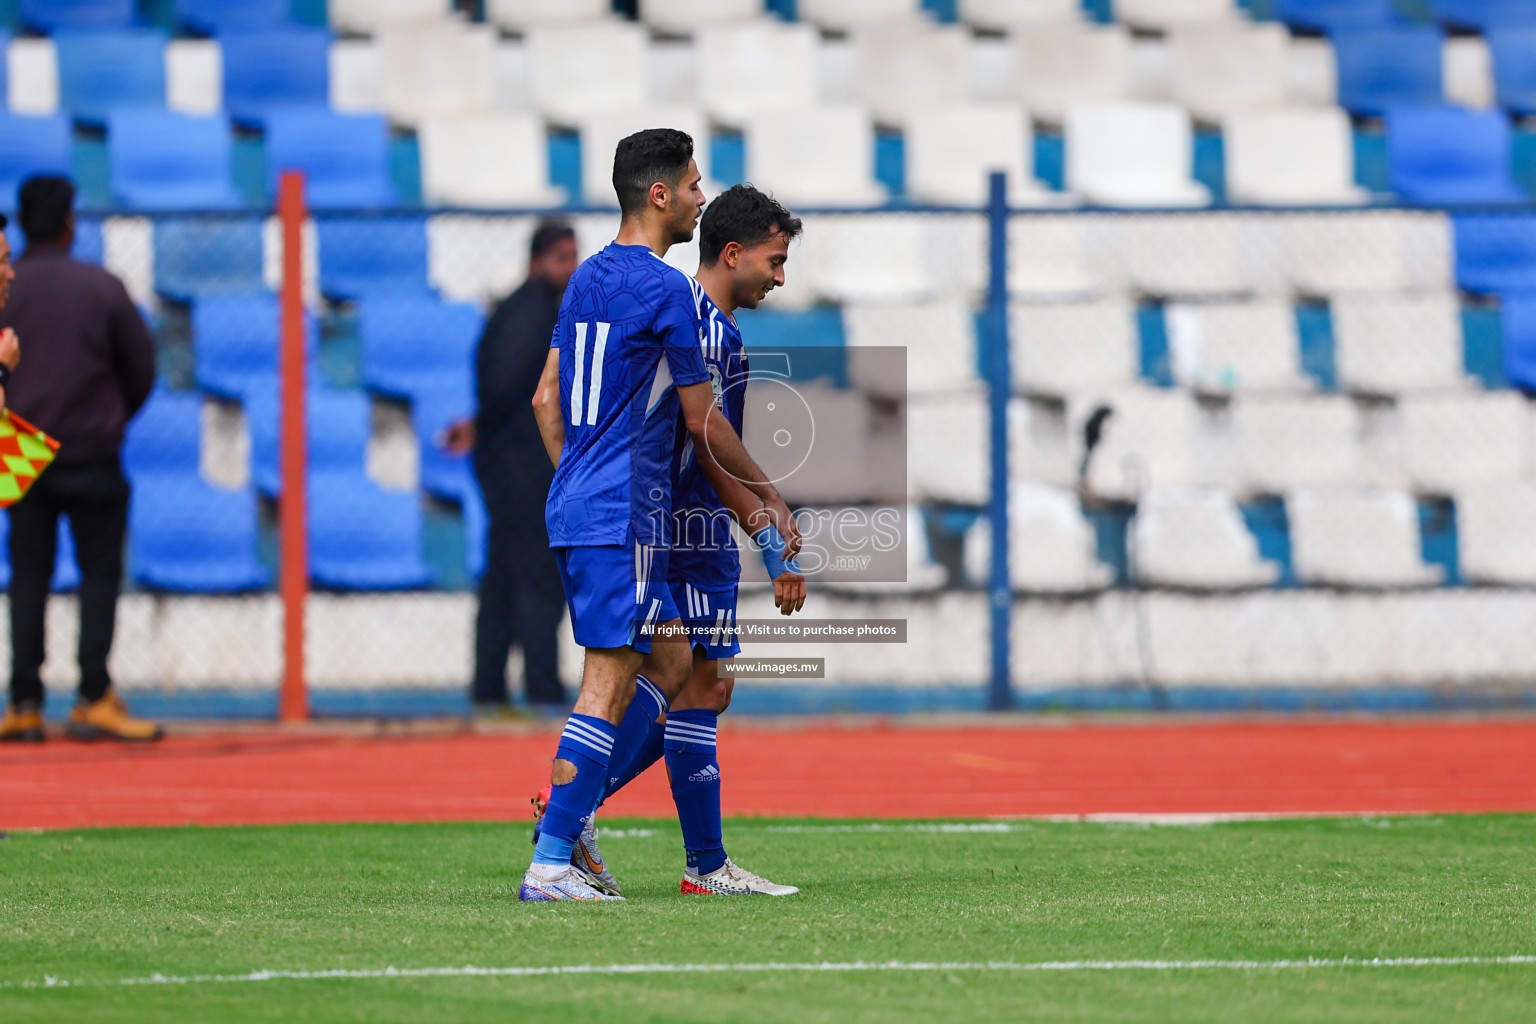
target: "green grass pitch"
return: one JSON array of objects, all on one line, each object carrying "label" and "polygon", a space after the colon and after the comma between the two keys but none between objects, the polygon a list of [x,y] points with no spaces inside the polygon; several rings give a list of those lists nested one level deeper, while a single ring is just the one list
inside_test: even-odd
[{"label": "green grass pitch", "polygon": [[115,830],[14,835],[0,843],[0,1022],[65,1021],[673,1022],[1138,1021],[1518,1021],[1536,1018],[1536,964],[1373,967],[1041,971],[967,970],[294,979],[121,986],[120,979],[297,970],[622,964],[869,962],[994,962],[1506,956],[1536,953],[1536,817],[1447,817],[1279,821],[1182,827],[1023,822],[1007,833],[845,829],[754,820],[727,823],[728,846],[742,864],[805,889],[793,898],[705,899],[678,894],[680,850],[675,823],[622,821],[604,848],[630,899],[614,905],[519,904],[514,897],[529,851],[527,826],[486,824]]}]

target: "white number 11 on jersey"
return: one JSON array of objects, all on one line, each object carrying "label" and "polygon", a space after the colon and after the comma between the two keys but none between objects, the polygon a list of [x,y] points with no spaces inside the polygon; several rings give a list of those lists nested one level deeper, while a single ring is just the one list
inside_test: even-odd
[{"label": "white number 11 on jersey", "polygon": [[[579,425],[583,422],[584,400],[585,395],[585,423],[594,426],[597,420],[606,345],[611,324],[607,323],[590,324],[585,322],[580,322],[575,325],[575,371],[571,391],[571,425]],[[586,363],[586,346],[590,327],[594,328],[592,357],[589,378]]]}]

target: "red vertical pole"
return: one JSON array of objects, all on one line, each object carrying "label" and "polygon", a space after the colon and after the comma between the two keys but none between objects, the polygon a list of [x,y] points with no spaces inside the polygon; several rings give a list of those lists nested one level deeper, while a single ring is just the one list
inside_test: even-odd
[{"label": "red vertical pole", "polygon": [[280,307],[280,437],[282,496],[280,507],[280,586],[284,612],[284,671],[280,702],[280,720],[287,722],[308,720],[309,708],[305,670],[305,610],[308,596],[306,467],[307,463],[303,261],[303,230],[306,217],[303,173],[289,171],[281,175],[278,207],[283,243],[283,270]]}]

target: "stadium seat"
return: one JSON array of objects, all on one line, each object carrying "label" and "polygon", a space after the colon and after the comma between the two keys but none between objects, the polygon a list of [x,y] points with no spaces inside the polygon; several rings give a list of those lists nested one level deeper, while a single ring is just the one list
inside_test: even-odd
[{"label": "stadium seat", "polygon": [[819,36],[809,24],[782,24],[765,20],[742,25],[701,30],[694,39],[698,62],[698,100],[715,120],[739,128],[754,116],[768,111],[806,109],[819,104]]},{"label": "stadium seat", "polygon": [[392,590],[426,587],[434,581],[435,573],[421,558],[422,512],[417,494],[383,490],[358,472],[311,472],[309,484],[309,556],[311,577],[318,585],[347,590]]},{"label": "stadium seat", "polygon": [[1063,122],[1071,108],[1081,104],[1104,103],[1125,99],[1131,95],[1131,38],[1124,26],[1106,26],[1031,29],[1017,35],[1018,97],[1033,116],[1055,123]]},{"label": "stadium seat", "polygon": [[329,105],[336,113],[355,114],[378,114],[384,112],[383,84],[384,72],[381,48],[373,39],[341,39],[331,42],[329,59],[329,72],[330,84]]},{"label": "stadium seat", "polygon": [[[1097,559],[1095,533],[1073,492],[1033,481],[1014,480],[1009,484],[1009,578],[1012,589],[1027,593],[1081,593],[1101,590],[1113,583],[1113,571]],[[990,577],[991,541],[991,522],[982,515],[964,535],[964,557],[966,574],[973,583],[984,584]],[[916,543],[915,531],[909,531],[909,544]]]},{"label": "stadium seat", "polygon": [[526,35],[534,106],[553,122],[574,126],[586,117],[606,111],[643,105],[648,96],[647,75],[648,39],[640,26],[616,21],[575,27],[534,28]]},{"label": "stadium seat", "polygon": [[1400,211],[1364,211],[1289,215],[1285,218],[1290,281],[1301,294],[1328,295],[1352,291],[1442,291],[1453,287],[1451,260],[1452,248],[1450,218],[1441,213]]},{"label": "stadium seat", "polygon": [[159,218],[153,224],[154,288],[161,294],[183,301],[211,293],[250,293],[263,288],[263,259],[262,226],[258,219],[252,218]]},{"label": "stadium seat", "polygon": [[0,209],[11,210],[15,208],[17,188],[23,180],[38,173],[72,174],[72,132],[68,117],[61,115],[44,117],[22,116],[0,113]]},{"label": "stadium seat", "polygon": [[957,11],[960,20],[976,28],[994,32],[1006,32],[1030,29],[1046,25],[1072,25],[1080,22],[1085,14],[1080,0],[965,0],[958,0]]},{"label": "stadium seat", "polygon": [[1100,218],[1095,236],[1103,240],[1097,271],[1107,280],[1116,280],[1137,293],[1158,298],[1224,297],[1281,291],[1285,276],[1285,254],[1283,237],[1274,218],[1231,212],[1215,212],[1196,215],[1178,213],[1158,214],[1107,215]]},{"label": "stadium seat", "polygon": [[1462,27],[1485,31],[1498,28],[1517,26],[1536,26],[1536,11],[1527,0],[1432,0],[1432,11],[1439,20]]},{"label": "stadium seat", "polygon": [[1442,567],[1423,564],[1416,506],[1409,495],[1399,492],[1354,487],[1300,490],[1286,497],[1295,572],[1305,582],[1324,585],[1382,587],[1433,586],[1442,582]]},{"label": "stadium seat", "polygon": [[1512,390],[1487,393],[1404,395],[1397,403],[1396,413],[1401,436],[1403,465],[1413,489],[1423,493],[1450,494],[1465,486],[1524,478],[1530,467],[1530,413],[1523,398]]},{"label": "stadium seat", "polygon": [[124,107],[164,107],[166,99],[165,35],[157,30],[137,29],[117,31],[61,31],[55,38],[58,61],[61,106],[77,119],[98,124],[104,122],[112,109]]},{"label": "stadium seat", "polygon": [[198,478],[201,470],[201,446],[204,398],[201,394],[188,391],[172,391],[162,386],[155,389],[143,407],[130,422],[126,431],[122,453],[122,463],[125,473],[133,480],[150,475]]},{"label": "stadium seat", "polygon": [[745,129],[746,179],[791,205],[831,205],[870,206],[884,202],[887,192],[874,178],[874,130],[867,114],[857,107],[826,105],[797,111],[780,110],[760,113],[749,120]]},{"label": "stadium seat", "polygon": [[1340,396],[1292,396],[1237,393],[1232,402],[1232,435],[1236,450],[1235,483],[1243,493],[1281,494],[1297,488],[1345,484],[1361,479],[1365,457],[1361,448],[1362,426],[1359,411],[1350,399]]},{"label": "stadium seat", "polygon": [[525,279],[529,246],[537,221],[533,216],[523,215],[439,214],[428,218],[427,225],[430,285],[443,297],[452,301],[471,302],[486,307],[513,291]]},{"label": "stadium seat", "polygon": [[1117,298],[1085,303],[1014,303],[1009,309],[1009,332],[1012,351],[1011,365],[1014,388],[1030,393],[1063,397],[1085,389],[1118,387],[1132,384],[1138,377],[1139,363],[1135,310],[1126,299]]},{"label": "stadium seat", "polygon": [[963,302],[951,300],[927,303],[850,303],[842,307],[850,383],[867,393],[901,399],[910,393],[940,393],[974,388],[977,382],[977,343],[973,314]]},{"label": "stadium seat", "polygon": [[1459,304],[1454,294],[1424,295],[1387,295],[1355,294],[1335,297],[1331,306],[1335,343],[1335,358],[1340,386],[1363,393],[1390,395],[1418,389],[1467,387],[1469,380],[1464,367],[1463,339]]},{"label": "stadium seat", "polygon": [[[80,576],[68,516],[60,516],[56,542],[55,568],[49,587],[56,593],[76,591],[80,584]],[[12,575],[9,559],[8,535],[10,515],[0,515],[0,588],[8,588]]]},{"label": "stadium seat", "polygon": [[[1096,273],[1090,258],[1098,221],[1085,217],[1019,214],[1010,218],[1008,233],[1009,242],[1008,281],[1010,291],[1016,295],[1038,298],[1083,298],[1100,293],[1109,285],[1109,280]],[[970,285],[971,290],[978,292],[986,286],[985,266],[978,257],[977,271]],[[978,233],[972,245],[979,258],[985,244],[977,224]],[[957,250],[951,243],[942,249],[946,256]]]},{"label": "stadium seat", "polygon": [[465,569],[471,578],[478,580],[483,573],[487,556],[488,516],[479,486],[472,474],[465,474],[464,489],[459,493],[464,544]]},{"label": "stadium seat", "polygon": [[235,592],[263,587],[271,581],[271,573],[257,558],[258,529],[256,496],[252,490],[230,491],[214,488],[196,477],[154,474],[135,479],[129,517],[130,565],[135,580],[154,589],[189,592]]},{"label": "stadium seat", "polygon": [[330,34],[325,29],[295,26],[262,30],[225,31],[220,37],[222,51],[224,103],[231,115],[243,121],[262,123],[270,110],[285,107],[325,107],[330,97],[329,66]]},{"label": "stadium seat", "polygon": [[1497,27],[1488,32],[1486,38],[1491,52],[1496,98],[1499,105],[1515,114],[1525,116],[1536,114],[1536,24],[1518,27]]},{"label": "stadium seat", "polygon": [[1299,333],[1291,303],[1276,298],[1250,302],[1173,303],[1165,308],[1165,317],[1173,375],[1177,384],[1209,392],[1268,390],[1302,390],[1311,386],[1301,370]]},{"label": "stadium seat", "polygon": [[924,29],[916,26],[874,26],[857,32],[852,40],[857,70],[857,99],[879,122],[893,126],[903,124],[909,112],[925,107],[953,105],[966,100],[969,93],[969,32],[960,26]]},{"label": "stadium seat", "polygon": [[1095,205],[1130,207],[1202,207],[1210,202],[1209,189],[1192,179],[1193,149],[1192,128],[1187,112],[1173,105],[1148,103],[1120,103],[1077,106],[1068,115],[1066,126],[1066,186]]},{"label": "stadium seat", "polygon": [[179,113],[204,116],[219,114],[224,110],[224,88],[222,78],[224,59],[220,44],[212,39],[172,39],[167,43],[164,54],[166,74],[166,108]]},{"label": "stadium seat", "polygon": [[1518,292],[1503,296],[1501,307],[1501,323],[1503,342],[1505,375],[1510,384],[1529,394],[1536,393],[1536,292]]},{"label": "stadium seat", "polygon": [[[603,208],[618,207],[612,181],[613,157],[619,141],[635,132],[654,127],[671,127],[688,133],[695,141],[694,155],[708,192],[712,169],[710,155],[708,119],[699,108],[652,106],[604,112],[584,118],[579,127],[582,158],[582,206]],[[539,144],[543,146],[541,130]]]},{"label": "stadium seat", "polygon": [[232,140],[229,119],[223,116],[192,116],[161,110],[116,111],[107,119],[112,192],[119,203],[131,209],[158,210],[227,210],[240,208],[244,201],[234,187],[232,177]]},{"label": "stadium seat", "polygon": [[1223,490],[1206,487],[1153,487],[1142,495],[1130,525],[1135,579],[1145,585],[1223,590],[1266,586],[1276,582],[1281,567],[1260,557],[1256,536],[1248,529],[1233,497]]},{"label": "stadium seat", "polygon": [[1026,113],[1016,106],[957,103],[927,106],[912,111],[905,120],[906,193],[913,200],[938,204],[981,205],[987,202],[990,172],[1001,170],[1008,175],[1010,207],[1058,205],[1065,197],[1048,191],[1033,175],[1033,137]]},{"label": "stadium seat", "polygon": [[1495,84],[1493,78],[1491,52],[1485,40],[1478,36],[1453,36],[1447,36],[1442,55],[1444,73],[1443,88],[1445,103],[1477,110],[1486,110],[1495,106]]},{"label": "stadium seat", "polygon": [[804,218],[805,231],[796,254],[793,249],[788,277],[820,298],[833,302],[856,301],[906,301],[928,298],[935,290],[928,262],[935,254],[925,251],[926,236],[920,219],[911,217],[878,217],[851,215],[809,215]]},{"label": "stadium seat", "polygon": [[[419,451],[419,480],[423,490],[442,498],[460,500],[473,475],[469,458],[463,455],[454,455],[442,449],[440,442],[443,434],[451,425],[474,414],[475,403],[470,386],[416,391],[412,396],[411,416]],[[465,386],[470,384],[466,375]]]},{"label": "stadium seat", "polygon": [[11,115],[30,116],[51,116],[59,112],[59,73],[57,47],[51,38],[19,38],[10,40],[6,50],[5,69],[7,80],[6,105]]},{"label": "stadium seat", "polygon": [[392,207],[398,203],[398,196],[390,179],[389,160],[390,127],[383,117],[342,115],[323,110],[286,110],[271,113],[267,119],[266,140],[268,188],[276,195],[280,173],[293,168],[306,174],[306,199],[310,209],[358,209]]},{"label": "stadium seat", "polygon": [[422,294],[428,290],[427,238],[424,218],[407,216],[383,218],[317,218],[320,288],[325,295],[353,299],[384,293]]},{"label": "stadium seat", "polygon": [[921,15],[921,0],[797,0],[796,12],[798,18],[826,29],[849,32],[870,26],[913,22]]},{"label": "stadium seat", "polygon": [[1366,202],[1369,193],[1355,184],[1353,145],[1350,121],[1342,109],[1332,107],[1253,110],[1230,115],[1224,122],[1223,131],[1227,197],[1232,203],[1270,206],[1351,205]]},{"label": "stadium seat", "polygon": [[1214,122],[1234,113],[1283,106],[1288,100],[1289,37],[1283,27],[1273,23],[1249,25],[1235,23],[1185,26],[1168,33],[1172,98],[1200,119]]},{"label": "stadium seat", "polygon": [[1527,203],[1530,198],[1512,178],[1511,127],[1502,112],[1479,112],[1446,106],[1431,108],[1396,108],[1387,115],[1388,140],[1393,190],[1408,201],[1430,205],[1509,203]]},{"label": "stadium seat", "polygon": [[1436,105],[1443,102],[1442,35],[1437,29],[1426,27],[1406,28],[1352,29],[1334,33],[1333,40],[1337,63],[1339,104],[1355,115],[1380,115],[1395,107]]},{"label": "stadium seat", "polygon": [[363,380],[368,387],[392,395],[406,397],[429,393],[466,392],[472,387],[474,350],[484,326],[484,317],[474,306],[458,303],[446,303],[429,296],[406,296],[378,294],[359,304],[359,326]]},{"label": "stadium seat", "polygon": [[1391,0],[1275,0],[1273,6],[1274,16],[1293,25],[1331,33],[1343,29],[1384,27],[1396,23],[1396,16]]},{"label": "stadium seat", "polygon": [[[218,395],[239,398],[267,388],[275,388],[279,366],[280,321],[278,298],[270,293],[206,295],[194,303],[191,316],[196,381],[199,387]],[[309,315],[306,319],[306,349],[313,355],[318,343],[318,324]]]},{"label": "stadium seat", "polygon": [[450,5],[441,0],[328,0],[328,23],[336,29],[370,36],[383,28],[402,23],[428,24],[442,20],[448,16]]},{"label": "stadium seat", "polygon": [[1461,488],[1454,495],[1460,572],[1467,582],[1494,585],[1530,586],[1536,583],[1536,534],[1529,527],[1536,518],[1536,485],[1517,478]]},{"label": "stadium seat", "polygon": [[[553,25],[569,25],[601,21],[611,17],[613,9],[610,0],[487,0],[485,7],[486,18],[498,26],[516,32]],[[756,3],[760,13],[762,4]]]},{"label": "stadium seat", "polygon": [[95,30],[128,28],[134,24],[135,17],[134,0],[21,0],[14,9],[23,22],[43,33],[51,35],[62,30],[89,29]]},{"label": "stadium seat", "polygon": [[430,206],[497,208],[557,206],[567,198],[561,190],[549,184],[549,155],[543,121],[529,114],[490,114],[435,117],[423,121],[419,127],[423,200]]},{"label": "stadium seat", "polygon": [[1100,442],[1089,458],[1085,483],[1090,494],[1105,500],[1133,501],[1151,487],[1185,486],[1203,483],[1213,468],[1196,457],[1200,430],[1195,403],[1188,392],[1140,387],[1123,387],[1096,393],[1080,392],[1069,407],[1072,421],[1081,425],[1097,407],[1111,408]]},{"label": "stadium seat", "polygon": [[1457,284],[1464,289],[1476,293],[1497,293],[1517,291],[1536,291],[1536,215],[1520,213],[1505,215],[1459,214],[1454,221]]},{"label": "stadium seat", "polygon": [[[704,27],[748,22],[760,17],[764,10],[762,0],[640,0],[639,17],[650,26],[662,32],[689,35]],[[591,1],[606,9],[608,5],[600,0]]]},{"label": "stadium seat", "polygon": [[491,113],[495,104],[496,34],[491,28],[446,21],[437,24],[396,26],[381,31],[378,36],[383,69],[383,109],[396,124],[414,125],[429,117]]},{"label": "stadium seat", "polygon": [[175,13],[178,23],[200,33],[216,35],[232,30],[273,29],[289,25],[292,6],[291,0],[175,0]]},{"label": "stadium seat", "polygon": [[969,391],[927,396],[913,396],[907,406],[908,478],[909,495],[915,500],[977,505],[986,504],[988,492],[987,453],[988,426],[986,397],[979,385]]},{"label": "stadium seat", "polygon": [[1116,20],[1140,29],[1159,31],[1199,24],[1217,24],[1236,21],[1240,12],[1236,0],[1115,0],[1114,9]]},{"label": "stadium seat", "polygon": [[[366,470],[372,427],[371,402],[365,393],[358,391],[338,391],[314,382],[307,390],[306,408],[307,468],[310,474],[325,473],[363,476]],[[251,483],[263,494],[278,495],[283,491],[279,457],[280,411],[279,391],[275,380],[269,380],[261,386],[250,388],[241,396],[250,442]]]}]

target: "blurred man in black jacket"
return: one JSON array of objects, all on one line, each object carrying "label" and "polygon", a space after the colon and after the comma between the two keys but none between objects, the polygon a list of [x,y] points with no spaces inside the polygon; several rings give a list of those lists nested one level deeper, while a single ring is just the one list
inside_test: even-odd
[{"label": "blurred man in black jacket", "polygon": [[578,263],[575,232],[563,222],[541,222],[532,237],[529,279],[497,307],[487,324],[476,351],[476,416],[448,431],[447,448],[461,452],[473,448],[475,473],[483,493],[489,519],[488,548],[479,592],[472,699],[482,710],[508,704],[506,668],[512,644],[521,646],[528,703],[552,711],[563,709],[567,699],[558,676],[557,632],[565,606],[555,559],[548,546],[543,508],[554,473],[532,412],[531,400],[544,367],[564,290]]}]

